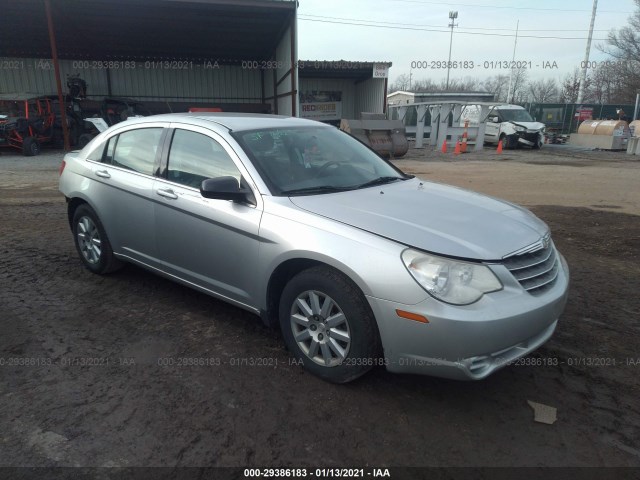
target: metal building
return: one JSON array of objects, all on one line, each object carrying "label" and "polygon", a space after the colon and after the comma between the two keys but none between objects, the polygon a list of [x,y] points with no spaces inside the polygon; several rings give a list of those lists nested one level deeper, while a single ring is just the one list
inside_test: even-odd
[{"label": "metal building", "polygon": [[354,62],[342,60],[337,61],[323,60],[300,61],[298,70],[300,79],[300,116],[330,123],[338,124],[341,118],[352,119],[360,118],[360,113],[364,112],[373,113],[386,113],[386,94],[388,86],[388,72],[393,63],[387,62]]},{"label": "metal building", "polygon": [[385,113],[387,87],[390,62],[298,61],[297,44],[297,0],[0,0],[0,94],[26,92],[41,95],[56,94],[59,78],[61,92],[66,90],[67,77],[78,76],[87,83],[87,99],[99,100],[108,97],[132,98],[143,102],[152,113],[187,110],[191,107],[218,107],[223,110],[293,115],[338,124],[341,118],[357,119],[361,112]]},{"label": "metal building", "polygon": [[77,74],[87,82],[89,97],[101,98],[107,96],[132,97],[151,102],[179,102],[217,104],[238,110],[261,111],[297,115],[297,102],[296,0],[0,0],[0,93],[27,92],[50,94],[56,92],[55,65],[51,48],[56,46],[61,80],[64,85],[67,75]]}]

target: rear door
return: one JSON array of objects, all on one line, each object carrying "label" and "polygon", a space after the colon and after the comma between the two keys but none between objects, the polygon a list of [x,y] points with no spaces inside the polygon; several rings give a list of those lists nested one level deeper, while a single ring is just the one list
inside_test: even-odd
[{"label": "rear door", "polygon": [[203,179],[225,176],[231,176],[251,189],[246,181],[248,174],[231,147],[221,136],[205,128],[177,124],[171,134],[170,145],[163,170],[154,185],[156,232],[158,251],[164,270],[225,299],[244,305],[255,306],[255,293],[257,282],[255,270],[257,264],[259,240],[258,236],[262,210],[261,198],[254,189],[257,205],[241,204],[225,200],[207,199],[201,196],[199,188]]},{"label": "rear door", "polygon": [[119,131],[88,155],[92,191],[91,196],[96,210],[104,226],[116,253],[149,265],[156,266],[157,248],[156,250],[153,200],[156,198],[152,193],[154,174],[157,170],[160,154],[160,147],[165,131],[164,124],[145,124]]}]

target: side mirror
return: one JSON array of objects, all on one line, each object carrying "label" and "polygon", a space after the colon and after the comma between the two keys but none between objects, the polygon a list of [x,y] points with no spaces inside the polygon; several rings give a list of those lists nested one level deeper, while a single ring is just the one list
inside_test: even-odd
[{"label": "side mirror", "polygon": [[496,116],[490,116],[489,119],[489,121],[495,123],[499,123],[499,118]]},{"label": "side mirror", "polygon": [[235,177],[227,176],[212,178],[203,180],[199,191],[204,198],[226,200],[230,200],[239,203],[249,203],[255,205],[255,199],[250,189],[246,188],[240,188],[238,181]]}]

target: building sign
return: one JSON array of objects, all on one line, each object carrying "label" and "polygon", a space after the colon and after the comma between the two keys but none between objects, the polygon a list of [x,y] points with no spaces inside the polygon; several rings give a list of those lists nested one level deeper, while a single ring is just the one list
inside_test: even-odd
[{"label": "building sign", "polygon": [[300,94],[300,117],[310,119],[321,121],[333,121],[342,119],[342,107],[341,96],[342,92],[331,92],[327,91],[319,92],[305,92]]},{"label": "building sign", "polygon": [[372,73],[373,78],[388,78],[389,74],[389,66],[386,64],[374,64],[373,69],[373,75]]},{"label": "building sign", "polygon": [[592,119],[593,117],[593,107],[583,107],[581,106],[576,109],[574,116],[578,118],[578,121],[582,121]]}]

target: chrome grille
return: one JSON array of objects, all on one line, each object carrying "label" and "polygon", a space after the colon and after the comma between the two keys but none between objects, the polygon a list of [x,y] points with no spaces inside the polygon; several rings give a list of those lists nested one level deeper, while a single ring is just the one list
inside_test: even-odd
[{"label": "chrome grille", "polygon": [[537,246],[522,253],[513,255],[504,259],[503,263],[510,271],[523,288],[533,295],[539,295],[550,289],[556,281],[559,270],[559,260],[554,245],[547,236]]}]

